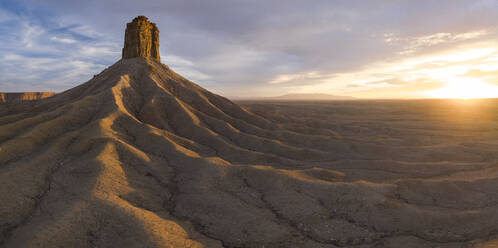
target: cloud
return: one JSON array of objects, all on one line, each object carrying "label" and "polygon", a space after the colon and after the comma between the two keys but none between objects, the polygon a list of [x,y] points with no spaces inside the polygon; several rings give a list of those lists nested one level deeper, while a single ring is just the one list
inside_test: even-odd
[{"label": "cloud", "polygon": [[291,81],[300,80],[312,80],[321,77],[318,72],[314,71],[310,71],[312,72],[293,74],[286,74],[280,75],[268,82],[270,84],[276,84],[283,83]]},{"label": "cloud", "polygon": [[[53,76],[60,79],[58,89],[75,85],[96,73],[98,69],[111,64],[120,57],[125,22],[140,14],[147,15],[160,28],[161,52],[164,63],[202,85],[223,95],[253,96],[278,95],[299,91],[329,93],[356,93],[350,89],[368,88],[373,90],[398,86],[413,80],[425,78],[436,69],[450,65],[463,67],[470,59],[475,62],[493,64],[493,61],[484,61],[495,56],[495,51],[485,51],[476,57],[471,58],[459,53],[471,50],[492,48],[492,42],[498,38],[496,13],[498,7],[494,1],[482,0],[401,1],[383,0],[361,1],[340,0],[334,1],[325,0],[303,1],[298,0],[248,1],[216,0],[212,1],[152,0],[141,2],[130,0],[98,0],[77,1],[55,0],[5,0],[10,4],[0,5],[0,24],[8,21],[9,25],[0,25],[0,32],[10,35],[0,37],[0,54],[16,54],[27,61],[38,58],[52,58],[64,62],[74,60],[90,64],[93,66],[64,68],[53,66],[50,73],[39,67],[26,68],[30,73],[9,73],[9,78],[0,75],[0,90],[4,90],[7,81],[11,82],[16,76],[20,83],[15,86],[21,91],[25,85],[31,87],[28,75]],[[6,59],[2,57],[0,61],[0,73],[5,70]],[[80,70],[80,74],[64,70]],[[72,78],[61,76],[68,73]]]},{"label": "cloud", "polygon": [[53,36],[53,37],[49,39],[55,41],[57,41],[63,43],[69,44],[76,43],[77,41],[73,39],[69,38],[60,38],[56,36]]},{"label": "cloud", "polygon": [[415,37],[397,37],[392,33],[384,34],[384,41],[389,44],[400,43],[406,43],[404,45],[405,49],[399,53],[402,54],[411,54],[424,49],[439,45],[452,45],[459,42],[477,39],[489,33],[485,30],[479,30],[463,33],[451,33],[443,32]]},{"label": "cloud", "polygon": [[191,80],[196,81],[206,81],[210,79],[210,76],[207,75],[203,73],[198,70],[193,62],[181,57],[174,55],[170,55],[169,53],[166,57],[169,65],[172,68],[178,73],[187,77]]},{"label": "cloud", "polygon": [[275,78],[275,82],[284,85],[285,89],[292,93],[307,93],[334,92],[339,94],[375,98],[380,96],[385,98],[410,97],[427,97],[426,92],[436,87],[440,87],[457,81],[472,84],[476,80],[461,80],[466,77],[475,78],[480,77],[490,84],[498,83],[498,60],[488,60],[498,54],[491,42],[479,48],[471,46],[464,50],[449,51],[441,54],[413,56],[391,60],[379,61],[354,71],[341,73],[329,73],[313,71],[309,73],[291,74],[284,74]]},{"label": "cloud", "polygon": [[88,80],[91,74],[95,74],[120,56],[115,52],[120,48],[117,44],[106,42],[104,37],[91,37],[86,33],[80,33],[81,25],[62,25],[53,20],[50,15],[41,17],[37,16],[31,16],[28,10],[17,7],[15,10],[1,9],[8,14],[9,18],[3,18],[0,24],[3,28],[2,32],[9,34],[0,39],[0,91],[62,91]]},{"label": "cloud", "polygon": [[391,79],[375,81],[367,82],[364,84],[369,85],[378,85],[395,86],[402,85],[406,84],[406,81],[401,78],[389,78]]}]

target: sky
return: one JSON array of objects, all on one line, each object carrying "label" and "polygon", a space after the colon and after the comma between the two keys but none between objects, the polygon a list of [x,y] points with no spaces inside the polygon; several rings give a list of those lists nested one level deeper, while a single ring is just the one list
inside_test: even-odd
[{"label": "sky", "polygon": [[83,1],[61,0],[1,0],[0,5],[0,91],[64,91],[85,82],[120,59],[126,23],[139,15],[144,15],[157,24],[160,31],[160,50],[162,62],[184,76],[211,91],[231,98],[264,97],[294,93],[320,93],[365,98],[498,97],[498,1],[492,0],[367,0],[188,0],[87,0]]}]

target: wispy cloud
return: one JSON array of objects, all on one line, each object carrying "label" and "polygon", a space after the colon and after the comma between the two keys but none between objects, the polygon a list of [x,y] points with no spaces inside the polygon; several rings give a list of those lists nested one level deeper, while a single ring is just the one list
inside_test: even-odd
[{"label": "wispy cloud", "polygon": [[208,81],[212,78],[210,76],[199,71],[196,67],[195,63],[187,59],[174,55],[172,55],[168,54],[167,56],[166,54],[167,61],[171,68],[172,68],[178,73],[187,77],[191,80],[196,81]]},{"label": "wispy cloud", "polygon": [[[313,71],[305,73],[277,76],[270,84],[275,82],[282,83],[287,90],[294,93],[305,93],[338,92],[343,94],[374,98],[410,97],[427,97],[431,96],[429,91],[433,92],[434,87],[440,87],[453,82],[464,82],[477,85],[473,78],[482,78],[480,85],[488,83],[493,84],[498,82],[498,60],[489,60],[498,55],[498,51],[494,48],[492,43],[480,44],[484,47],[477,48],[477,44],[471,44],[465,49],[450,50],[445,53],[438,53],[420,56],[403,57],[399,59],[375,62],[360,70],[356,70],[346,73],[333,73],[329,74]],[[489,91],[490,94],[497,94],[497,91]],[[388,91],[389,95],[381,95]]]},{"label": "wispy cloud", "polygon": [[321,75],[317,72],[315,71],[311,71],[311,72],[292,74],[285,74],[279,75],[267,83],[271,84],[275,84],[284,83],[297,80],[303,80],[307,81],[308,80],[312,80],[323,77],[323,75]]},{"label": "wispy cloud", "polygon": [[399,52],[401,54],[411,54],[423,49],[429,48],[433,46],[444,44],[445,45],[451,45],[455,43],[464,41],[473,40],[481,37],[489,33],[485,30],[477,30],[479,31],[474,31],[462,33],[453,33],[443,32],[415,37],[398,37],[392,33],[384,34],[384,41],[389,44],[404,43],[403,45],[405,49]]},{"label": "wispy cloud", "polygon": [[77,40],[69,38],[60,38],[56,36],[53,36],[50,40],[59,42],[68,44],[72,44],[77,42]]},{"label": "wispy cloud", "polygon": [[[88,80],[90,75],[97,73],[119,57],[120,45],[106,41],[105,36],[97,35],[88,28],[80,25],[61,25],[51,16],[42,17],[38,16],[32,16],[27,12],[15,13],[2,8],[2,13],[7,13],[6,17],[0,19],[4,28],[3,32],[7,33],[8,37],[0,40],[0,91],[24,91],[28,90],[53,91],[62,91]],[[39,18],[45,18],[43,22],[39,22]]]}]

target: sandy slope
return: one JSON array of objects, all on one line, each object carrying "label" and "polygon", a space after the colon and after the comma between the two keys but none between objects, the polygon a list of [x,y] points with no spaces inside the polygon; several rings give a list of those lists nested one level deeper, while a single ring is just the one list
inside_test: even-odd
[{"label": "sandy slope", "polygon": [[[496,165],[496,117],[479,130],[449,129],[421,119],[413,107],[397,113],[368,105],[346,105],[334,108],[316,105],[247,104],[249,111],[188,81],[158,62],[140,58],[119,61],[86,83],[33,105],[21,104],[0,110],[0,246],[5,247],[473,247],[492,247],[498,228],[498,169]],[[369,113],[362,120],[353,111]]]}]

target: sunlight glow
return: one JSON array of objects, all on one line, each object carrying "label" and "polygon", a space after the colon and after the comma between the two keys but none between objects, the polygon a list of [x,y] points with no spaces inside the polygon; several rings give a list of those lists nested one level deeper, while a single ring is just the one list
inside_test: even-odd
[{"label": "sunlight glow", "polygon": [[[445,98],[463,99],[484,98],[498,98],[498,85],[491,82],[498,82],[498,43],[480,43],[478,44],[468,45],[445,51],[434,51],[429,54],[408,56],[390,61],[388,60],[375,63],[356,71],[336,73],[329,73],[321,71],[311,71],[292,74],[282,74],[268,81],[269,84],[286,84],[286,90],[292,93],[326,93],[364,98]],[[446,38],[447,34],[433,36],[437,38],[441,36]]]},{"label": "sunlight glow", "polygon": [[434,90],[426,92],[429,96],[437,98],[450,98],[463,99],[486,98],[493,98],[498,97],[498,86],[492,85],[484,82],[478,79],[473,78],[457,77],[449,81],[444,87]]}]

